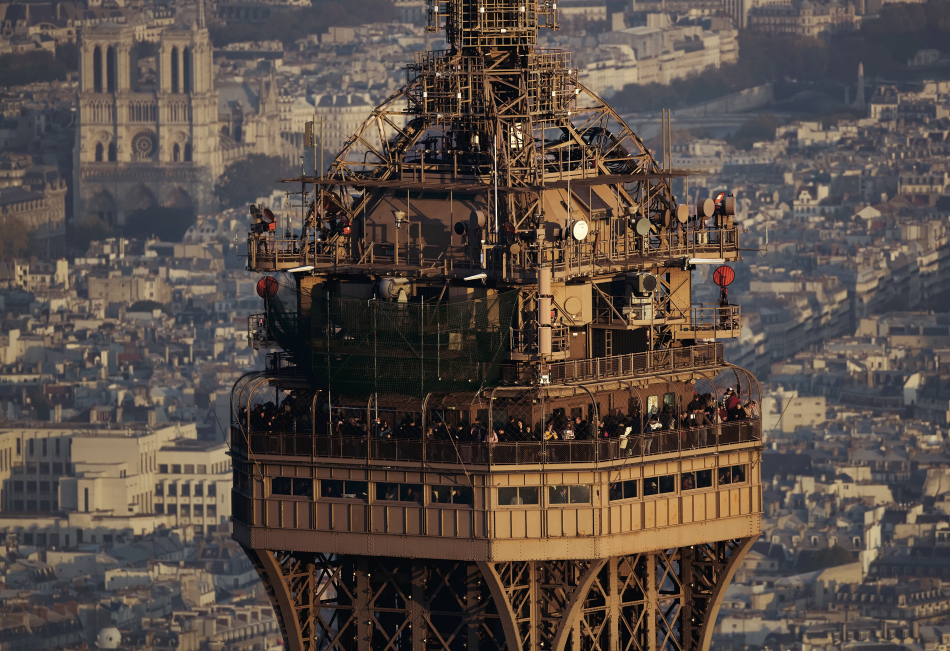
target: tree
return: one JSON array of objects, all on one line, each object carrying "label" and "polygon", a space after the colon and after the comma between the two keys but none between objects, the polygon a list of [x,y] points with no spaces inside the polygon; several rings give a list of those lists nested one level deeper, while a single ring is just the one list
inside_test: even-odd
[{"label": "tree", "polygon": [[257,197],[269,194],[274,190],[282,187],[278,179],[299,176],[300,170],[281,158],[258,154],[254,154],[243,160],[230,164],[226,169],[215,186],[215,194],[222,207],[229,208],[248,204],[254,201]]},{"label": "tree", "polygon": [[781,117],[770,114],[760,114],[746,121],[728,140],[734,147],[746,150],[751,149],[754,142],[761,141],[770,141],[774,139],[776,129],[785,122]]},{"label": "tree", "polygon": [[91,242],[106,239],[114,235],[112,227],[105,221],[97,217],[90,215],[76,223],[72,227],[72,235],[68,239],[71,244],[73,244],[75,250],[84,253],[88,249]]},{"label": "tree", "polygon": [[124,229],[126,235],[139,238],[158,237],[161,241],[172,242],[181,241],[187,229],[195,223],[196,215],[191,209],[153,206],[148,208],[133,211],[127,218]]}]

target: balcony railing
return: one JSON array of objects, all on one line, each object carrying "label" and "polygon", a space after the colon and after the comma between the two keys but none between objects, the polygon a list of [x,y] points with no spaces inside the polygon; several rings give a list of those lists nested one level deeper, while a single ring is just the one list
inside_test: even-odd
[{"label": "balcony railing", "polygon": [[692,307],[690,313],[690,323],[682,326],[676,333],[676,338],[702,338],[739,337],[741,333],[741,311],[740,306],[736,305],[721,306],[717,304],[707,305],[707,304]]},{"label": "balcony railing", "polygon": [[[279,270],[311,265],[319,269],[335,269],[342,266],[371,266],[421,268],[441,268],[447,275],[456,269],[467,272],[473,269],[483,270],[493,276],[505,278],[533,279],[540,265],[550,268],[556,278],[627,266],[640,260],[703,257],[729,259],[738,254],[739,234],[737,228],[688,228],[684,231],[657,236],[628,235],[615,237],[589,235],[582,243],[573,240],[545,241],[537,245],[524,246],[519,253],[511,253],[507,246],[499,244],[484,247],[460,246],[441,247],[434,256],[433,248],[411,243],[363,242],[344,236],[328,241],[302,241],[296,238],[285,238],[274,232],[259,233],[249,237],[247,242],[251,269],[262,271]],[[607,227],[605,222],[601,227],[605,234],[614,232],[614,227]]]},{"label": "balcony railing", "polygon": [[[548,365],[549,375],[548,379],[552,384],[617,378],[640,374],[647,374],[681,370],[710,368],[723,363],[723,345],[719,343],[709,343],[672,349],[658,350],[594,358],[553,362]],[[501,371],[501,381],[515,383],[527,381],[532,378],[518,376],[525,371],[512,367],[503,367]]]},{"label": "balcony railing", "polygon": [[747,420],[730,422],[700,428],[658,431],[617,438],[592,440],[479,443],[438,440],[430,441],[403,439],[376,439],[365,436],[348,437],[303,435],[287,433],[250,433],[249,442],[240,432],[232,432],[232,447],[252,457],[256,455],[306,457],[313,459],[347,459],[363,461],[394,461],[424,464],[436,463],[483,466],[595,463],[608,462],[719,448],[732,445],[761,441],[761,420]]},{"label": "balcony railing", "polygon": [[[516,360],[536,359],[539,353],[537,336],[538,328],[528,328],[524,329],[511,329],[511,359]],[[569,350],[570,344],[570,329],[565,326],[553,326],[552,331],[552,354],[563,358]]]}]

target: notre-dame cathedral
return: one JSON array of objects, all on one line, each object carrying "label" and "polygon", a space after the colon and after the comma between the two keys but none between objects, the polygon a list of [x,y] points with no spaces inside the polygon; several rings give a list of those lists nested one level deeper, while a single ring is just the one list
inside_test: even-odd
[{"label": "notre-dame cathedral", "polygon": [[211,41],[205,23],[203,3],[199,0],[196,20],[190,25],[177,24],[163,29],[157,43],[143,49],[131,26],[105,22],[81,33],[80,58],[80,104],[75,153],[74,220],[95,216],[115,227],[122,227],[133,212],[156,207],[183,209],[195,214],[215,209],[214,183],[228,164],[254,153],[290,157],[296,152],[288,140],[294,131],[287,111],[280,108],[291,99],[280,97],[272,70],[263,72],[256,84],[226,83],[223,95],[215,85]]}]

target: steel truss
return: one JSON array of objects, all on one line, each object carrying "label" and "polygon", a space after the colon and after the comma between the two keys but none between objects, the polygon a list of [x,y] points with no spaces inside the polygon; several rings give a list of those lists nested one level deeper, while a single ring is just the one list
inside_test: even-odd
[{"label": "steel truss", "polygon": [[688,651],[707,649],[726,586],[755,538],[745,538],[604,559],[492,562],[329,555],[288,551],[245,550],[266,585],[291,651],[481,651],[501,649],[512,651]]}]

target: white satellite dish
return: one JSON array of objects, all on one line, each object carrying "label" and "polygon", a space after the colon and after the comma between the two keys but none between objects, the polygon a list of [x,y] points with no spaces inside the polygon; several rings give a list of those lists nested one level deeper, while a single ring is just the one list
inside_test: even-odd
[{"label": "white satellite dish", "polygon": [[570,231],[575,240],[582,241],[586,238],[589,232],[589,227],[586,221],[580,220],[573,222]]}]

